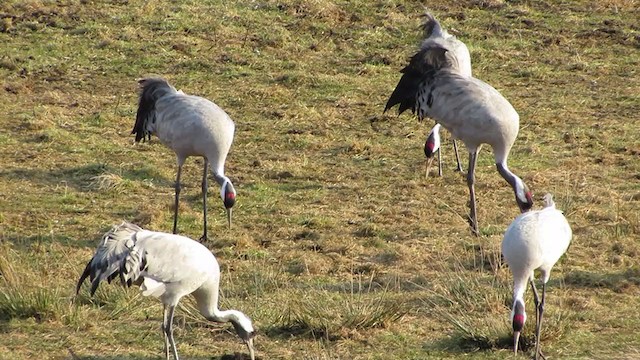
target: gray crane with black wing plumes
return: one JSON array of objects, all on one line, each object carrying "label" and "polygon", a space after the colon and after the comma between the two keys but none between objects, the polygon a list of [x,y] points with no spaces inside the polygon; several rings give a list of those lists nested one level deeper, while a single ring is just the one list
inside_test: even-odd
[{"label": "gray crane with black wing plumes", "polygon": [[227,213],[228,226],[231,227],[231,217],[236,198],[236,191],[231,181],[224,173],[224,165],[234,137],[235,125],[231,118],[219,106],[207,99],[197,96],[189,95],[177,90],[163,78],[147,78],[139,81],[141,90],[136,120],[132,133],[136,135],[135,142],[143,140],[153,134],[157,136],[161,142],[175,152],[178,166],[175,187],[175,203],[173,233],[177,232],[178,203],[180,191],[180,180],[183,164],[188,156],[204,156],[204,168],[202,182],[204,229],[201,241],[207,240],[207,178],[209,163],[214,177],[221,188],[221,197]]},{"label": "gray crane with black wing plumes", "polygon": [[522,212],[528,211],[533,205],[532,195],[525,183],[507,167],[507,158],[519,132],[519,116],[511,104],[492,86],[474,77],[461,74],[460,61],[456,56],[456,52],[445,43],[422,48],[411,58],[410,62],[402,71],[403,75],[386,104],[385,111],[399,103],[399,114],[410,108],[421,119],[430,117],[447,129],[455,138],[463,141],[469,153],[469,162],[467,180],[470,193],[470,224],[474,234],[479,235],[474,185],[477,156],[482,144],[488,144],[492,147],[497,170],[513,189],[517,205]]},{"label": "gray crane with black wing plumes", "polygon": [[76,286],[76,295],[87,278],[92,282],[90,292],[92,296],[102,281],[119,278],[123,285],[130,286],[134,284],[139,285],[143,295],[156,297],[164,304],[164,312],[162,330],[165,343],[165,356],[168,360],[171,351],[175,360],[179,359],[173,335],[173,320],[175,308],[182,297],[190,294],[194,296],[199,311],[206,319],[216,322],[231,322],[238,335],[246,345],[250,353],[251,360],[255,359],[253,341],[255,333],[251,320],[242,312],[235,310],[219,310],[218,305],[220,274],[220,268],[215,257],[204,245],[184,236],[146,230],[127,222],[123,222],[104,234],[95,254],[87,264]]}]

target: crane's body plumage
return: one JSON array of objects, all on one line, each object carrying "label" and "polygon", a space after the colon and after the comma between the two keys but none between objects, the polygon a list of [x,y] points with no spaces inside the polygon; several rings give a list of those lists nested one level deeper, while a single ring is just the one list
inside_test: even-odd
[{"label": "crane's body plumage", "polygon": [[[545,208],[521,214],[510,224],[505,233],[501,247],[502,253],[513,275],[513,303],[512,320],[514,324],[514,351],[517,351],[518,338],[526,319],[524,296],[528,282],[531,285],[536,305],[536,359],[539,353],[539,337],[543,313],[546,285],[550,277],[551,269],[568,249],[572,236],[572,232],[569,224],[562,212],[556,208],[551,195],[547,194],[545,198]],[[534,270],[539,270],[543,286],[542,301],[539,300],[534,281],[535,277]]]},{"label": "crane's body plumage", "polygon": [[540,271],[542,281],[546,283],[549,279],[551,270],[554,265],[567,250],[572,236],[572,231],[562,211],[556,209],[553,202],[542,209],[521,214],[510,224],[505,233],[502,245],[502,252],[514,276],[514,298],[523,296],[526,289],[527,281],[534,279],[534,270]]},{"label": "crane's body plumage", "polygon": [[417,94],[416,105],[417,113],[419,118],[430,117],[449,130],[455,138],[462,140],[471,153],[484,144],[489,144],[494,150],[497,162],[504,161],[517,136],[519,128],[519,116],[510,103],[494,88],[488,84],[476,78],[463,76],[454,71],[443,69],[428,83],[420,87]]},{"label": "crane's body plumage", "polygon": [[173,150],[180,161],[184,162],[188,156],[204,156],[209,160],[215,177],[217,178],[224,175],[224,163],[233,141],[235,126],[230,117],[216,104],[202,97],[182,94],[176,92],[165,96],[156,100],[156,123],[151,123],[148,129],[159,138],[162,143]]},{"label": "crane's body plumage", "polygon": [[409,64],[401,70],[403,74],[385,106],[385,111],[396,105],[400,114],[410,108],[421,120],[426,117],[431,117],[449,131],[455,139],[459,139],[464,142],[469,152],[469,169],[467,175],[467,182],[470,193],[470,224],[475,235],[479,233],[478,227],[474,186],[475,180],[475,167],[482,144],[488,144],[492,147],[498,172],[510,185],[514,192],[517,204],[522,212],[528,211],[533,205],[531,193],[522,180],[507,168],[507,158],[517,136],[519,127],[519,116],[513,107],[495,88],[471,75],[471,65],[466,46],[453,37],[439,37],[443,32],[437,21],[430,29],[424,26],[431,34],[419,50],[410,60]]},{"label": "crane's body plumage", "polygon": [[206,241],[207,235],[207,179],[209,164],[216,182],[220,185],[223,203],[227,212],[228,223],[231,227],[231,210],[235,202],[236,192],[230,180],[224,173],[225,162],[234,138],[235,124],[225,111],[210,100],[197,96],[185,94],[177,90],[165,80],[160,78],[149,78],[140,80],[141,90],[136,120],[132,133],[136,135],[135,139],[137,143],[153,134],[157,136],[163,144],[173,150],[176,155],[178,169],[176,178],[174,220],[173,232],[177,233],[178,202],[180,190],[180,178],[183,164],[188,156],[201,156],[205,158],[202,184],[203,200],[204,230],[201,239]]},{"label": "crane's body plumage", "polygon": [[77,284],[76,293],[80,290],[82,284],[87,277],[92,281],[91,295],[93,295],[101,282],[119,277],[122,283],[128,286],[138,284],[144,296],[152,296],[158,298],[165,307],[163,330],[165,337],[165,350],[168,358],[169,348],[173,348],[174,358],[178,358],[171,329],[172,325],[173,312],[180,299],[192,293],[196,300],[198,308],[202,315],[209,320],[219,322],[231,322],[241,338],[245,341],[253,357],[253,344],[254,330],[250,318],[236,310],[218,310],[218,301],[220,274],[219,265],[215,257],[204,245],[184,236],[145,230],[131,223],[123,222],[105,234],[93,257],[88,263]]}]

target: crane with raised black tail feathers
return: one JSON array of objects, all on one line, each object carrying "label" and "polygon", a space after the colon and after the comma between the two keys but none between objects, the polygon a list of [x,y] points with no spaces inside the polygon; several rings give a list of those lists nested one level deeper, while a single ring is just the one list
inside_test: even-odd
[{"label": "crane with raised black tail feathers", "polygon": [[[459,66],[458,68],[461,75],[472,76],[472,72],[470,52],[465,44],[454,36],[450,34],[441,25],[434,16],[425,9],[424,17],[427,19],[422,26],[424,33],[424,39],[421,43],[420,48],[424,50],[433,47],[444,46],[452,51],[458,62]],[[427,166],[426,175],[428,178],[429,169],[433,161],[433,157],[437,151],[438,159],[438,174],[442,177],[442,167],[440,141],[440,127],[437,123],[431,130],[426,138],[424,147],[427,160]],[[458,149],[456,140],[452,139],[456,161],[458,171],[463,172],[459,156]],[[386,112],[389,106],[385,107]]]},{"label": "crane with raised black tail feathers", "polygon": [[93,257],[87,264],[76,286],[76,294],[78,294],[84,281],[89,278],[91,282],[90,294],[93,295],[102,281],[119,278],[124,286],[139,285],[143,295],[156,297],[164,304],[164,312],[162,330],[165,346],[165,356],[167,360],[171,351],[175,360],[179,359],[173,335],[173,320],[175,308],[182,297],[191,294],[196,299],[198,310],[207,320],[218,322],[231,322],[238,335],[247,346],[252,360],[255,358],[253,342],[255,331],[250,318],[238,310],[220,310],[218,307],[220,268],[214,255],[202,244],[184,236],[146,230],[128,222],[124,222],[105,233]]},{"label": "crane with raised black tail feathers", "polygon": [[477,216],[475,192],[474,186],[477,156],[483,144],[488,144],[492,147],[497,170],[513,189],[517,205],[522,212],[528,211],[533,205],[532,195],[525,183],[507,167],[507,158],[519,132],[519,116],[511,104],[492,86],[474,77],[461,74],[461,64],[454,50],[445,43],[441,43],[425,48],[421,48],[411,59],[408,65],[401,70],[403,74],[385,107],[385,111],[398,104],[400,114],[409,108],[421,120],[429,116],[448,130],[455,138],[463,141],[469,153],[469,164],[467,179],[470,195],[470,224],[474,234],[479,235]]},{"label": "crane with raised black tail feathers", "polygon": [[163,78],[146,78],[139,81],[141,89],[135,125],[132,132],[136,142],[149,138],[153,134],[157,136],[163,144],[173,150],[176,155],[178,166],[175,187],[174,220],[173,233],[177,233],[178,203],[180,191],[180,180],[183,164],[188,156],[202,156],[204,160],[204,168],[202,181],[204,230],[200,241],[207,240],[207,179],[209,163],[215,180],[220,186],[220,194],[227,213],[228,226],[231,227],[232,208],[236,200],[236,191],[231,181],[224,173],[225,162],[234,138],[235,124],[225,111],[209,100],[198,96],[184,94],[177,90]]}]

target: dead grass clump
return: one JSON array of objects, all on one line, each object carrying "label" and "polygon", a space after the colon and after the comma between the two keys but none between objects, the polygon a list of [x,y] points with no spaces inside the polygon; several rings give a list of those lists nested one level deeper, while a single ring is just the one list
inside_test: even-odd
[{"label": "dead grass clump", "polygon": [[91,181],[88,187],[91,189],[102,191],[112,190],[119,191],[123,190],[129,187],[130,183],[129,181],[116,174],[111,173],[107,173],[91,177]]},{"label": "dead grass clump", "polygon": [[503,0],[475,0],[470,3],[482,9],[494,10],[501,9],[506,6],[507,6],[506,2]]},{"label": "dead grass clump", "polygon": [[360,238],[384,238],[384,234],[380,227],[374,223],[369,223],[361,226],[355,231],[354,231],[353,235]]},{"label": "dead grass clump", "polygon": [[346,19],[347,13],[339,6],[332,2],[321,0],[314,0],[310,1],[299,1],[282,8],[294,16],[303,18],[308,17],[315,19],[323,19],[338,22]]},{"label": "dead grass clump", "polygon": [[599,9],[607,9],[611,10],[616,13],[623,11],[630,11],[637,10],[637,0],[602,0],[592,5]]},{"label": "dead grass clump", "polygon": [[390,292],[357,292],[346,295],[323,291],[306,292],[296,291],[289,296],[290,300],[283,309],[276,332],[283,332],[309,336],[313,338],[321,338],[332,341],[351,337],[358,332],[374,328],[384,328],[399,320],[408,312],[402,301],[394,298]]}]

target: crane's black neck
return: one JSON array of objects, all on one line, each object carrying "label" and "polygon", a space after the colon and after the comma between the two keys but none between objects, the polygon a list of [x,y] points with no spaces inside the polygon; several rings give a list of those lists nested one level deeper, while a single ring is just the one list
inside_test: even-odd
[{"label": "crane's black neck", "polygon": [[532,196],[528,188],[523,181],[508,169],[505,162],[496,163],[497,170],[504,179],[509,183],[512,188],[514,192],[517,204],[522,213],[530,210],[533,205],[533,201]]},{"label": "crane's black neck", "polygon": [[505,164],[501,163],[496,163],[497,170],[502,177],[507,181],[514,190],[515,192],[516,188],[516,179],[517,177],[509,170]]}]

